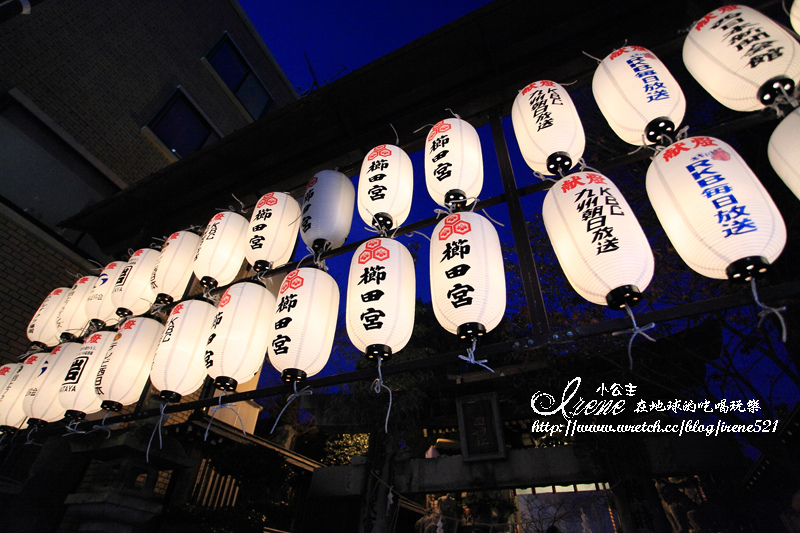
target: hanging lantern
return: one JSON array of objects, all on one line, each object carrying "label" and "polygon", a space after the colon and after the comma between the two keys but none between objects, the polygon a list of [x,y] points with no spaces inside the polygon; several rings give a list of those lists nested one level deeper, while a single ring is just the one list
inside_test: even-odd
[{"label": "hanging lantern", "polygon": [[226,285],[232,282],[240,270],[245,257],[245,238],[249,222],[242,216],[232,211],[225,211],[216,214],[209,222],[204,231],[201,242],[194,261],[194,272],[203,287],[210,289]]},{"label": "hanging lantern", "polygon": [[249,381],[261,369],[266,355],[269,330],[267,326],[270,322],[275,308],[276,298],[261,284],[255,281],[247,280],[234,284],[226,290],[220,299],[215,320],[211,327],[206,347],[205,360],[208,371],[218,389],[232,391],[236,389],[237,384]]},{"label": "hanging lantern", "polygon": [[327,249],[334,249],[343,245],[349,233],[351,227],[355,190],[351,181],[347,176],[339,172],[330,170],[324,170],[315,174],[308,183],[304,197],[303,204],[301,226],[301,236],[306,245],[311,247],[318,253]]},{"label": "hanging lantern", "polygon": [[89,318],[86,313],[86,306],[87,300],[92,290],[98,279],[96,276],[84,276],[77,280],[75,284],[68,293],[63,305],[56,319],[56,324],[58,329],[59,335],[62,340],[69,341],[79,336],[89,322]]},{"label": "hanging lantern", "polygon": [[119,411],[126,405],[134,403],[138,400],[147,382],[157,346],[164,331],[164,326],[156,320],[144,317],[137,317],[126,320],[120,327],[103,356],[95,377],[94,384],[95,393],[101,400],[101,409]]},{"label": "hanging lantern", "polygon": [[51,291],[45,298],[42,303],[34,314],[26,330],[28,339],[38,348],[43,348],[47,346],[54,346],[60,342],[56,319],[59,311],[61,310],[70,290],[68,287],[60,287]]},{"label": "hanging lantern", "polygon": [[101,400],[95,393],[95,379],[106,352],[112,343],[118,332],[112,331],[102,331],[89,335],[72,361],[66,373],[63,377],[58,396],[60,403],[66,411],[65,416],[71,420],[82,420],[86,415],[94,413],[101,409]]},{"label": "hanging lantern", "polygon": [[161,254],[151,274],[151,288],[157,294],[155,302],[161,304],[170,304],[177,299],[181,299],[192,277],[194,266],[194,260],[201,240],[200,236],[190,231],[178,231],[170,235],[165,242],[161,250]]},{"label": "hanging lantern", "polygon": [[41,427],[51,422],[55,422],[64,418],[65,410],[59,400],[59,391],[64,379],[83,344],[75,342],[66,342],[57,346],[48,354],[42,354],[42,363],[31,380],[30,385],[22,400],[23,411],[28,418],[29,425]]},{"label": "hanging lantern", "polygon": [[585,146],[585,135],[578,113],[568,92],[560,85],[552,81],[544,80],[531,83],[519,92],[514,102],[511,115],[515,136],[525,161],[533,171],[553,175],[567,172],[582,157]]},{"label": "hanging lantern", "polygon": [[289,194],[278,192],[271,192],[262,196],[258,201],[251,217],[247,236],[246,259],[252,265],[255,272],[264,272],[272,268],[285,264],[291,260],[297,240],[297,231],[293,229],[301,216],[301,208],[297,201]]},{"label": "hanging lantern", "polygon": [[400,242],[386,238],[375,238],[361,245],[355,252],[351,262],[348,286],[346,314],[346,327],[351,342],[370,359],[378,358],[387,359],[406,345],[413,332],[415,308],[415,273],[412,255]]},{"label": "hanging lantern", "polygon": [[301,381],[318,373],[327,363],[332,347],[336,324],[339,301],[339,289],[334,279],[324,271],[310,267],[296,269],[288,274],[281,285],[270,327],[268,350],[270,363],[281,373],[281,377],[285,382]]},{"label": "hanging lantern", "polygon": [[12,431],[18,429],[26,419],[26,415],[23,409],[23,398],[29,389],[31,383],[43,361],[47,356],[46,351],[28,356],[18,367],[7,384],[5,388],[0,392],[0,431]]},{"label": "hanging lantern", "polygon": [[87,316],[95,328],[98,329],[116,324],[119,319],[116,313],[117,306],[112,302],[111,293],[122,269],[127,264],[124,262],[110,262],[102,271],[94,285],[85,303],[85,309]]},{"label": "hanging lantern", "polygon": [[[767,151],[770,164],[776,173],[798,198],[800,197],[800,108],[796,108],[779,123],[770,138]],[[797,5],[798,1],[793,6]]]},{"label": "hanging lantern", "polygon": [[652,278],[654,267],[654,258],[646,236],[621,192],[607,177],[595,172],[577,172],[565,177],[550,189],[544,200],[542,212],[546,230],[559,262],[570,284],[586,300],[599,305],[607,305],[614,309],[623,309],[638,302]]},{"label": "hanging lantern", "polygon": [[462,212],[447,216],[436,225],[432,234],[430,256],[430,271],[431,297],[435,316],[444,329],[463,338],[475,338],[492,330],[502,320],[506,303],[506,289],[502,253],[499,238],[492,224],[480,215],[472,212]]},{"label": "hanging lantern", "polygon": [[138,316],[148,311],[155,300],[156,296],[151,284],[152,273],[160,256],[160,251],[149,248],[143,248],[134,252],[127,263],[123,267],[116,279],[114,287],[111,293],[111,299],[116,307],[116,313],[119,317]]},{"label": "hanging lantern", "polygon": [[171,403],[177,403],[183,395],[192,393],[201,386],[207,372],[207,365],[204,361],[205,350],[209,332],[216,319],[216,310],[214,304],[202,299],[195,299],[176,304],[169,315],[163,335],[158,345],[150,373],[151,384],[160,391],[159,397]]},{"label": "hanging lantern", "polygon": [[[11,406],[13,402],[10,398],[3,402],[4,395],[8,386],[17,374],[22,365],[21,363],[9,363],[0,365],[0,419],[2,419],[6,410]],[[0,433],[4,433],[8,429],[14,429],[12,428],[6,428],[0,425]]]},{"label": "hanging lantern", "polygon": [[626,46],[611,52],[598,66],[592,79],[592,91],[599,108],[613,130],[623,141],[634,145],[659,143],[668,144],[662,140],[662,134],[672,135],[684,118],[686,101],[680,86],[666,67],[651,51],[640,46]]},{"label": "hanging lantern", "polygon": [[737,281],[749,281],[752,277],[762,275],[782,251],[786,241],[786,230],[784,222],[774,203],[760,182],[740,156],[726,143],[713,137],[691,137],[671,145],[655,156],[647,172],[646,185],[648,196],[661,224],[678,254],[694,270],[707,277]]},{"label": "hanging lantern", "polygon": [[378,229],[388,230],[399,227],[407,218],[410,211],[413,192],[413,168],[409,156],[398,146],[384,144],[373,148],[363,160],[358,185],[358,212],[364,222]]},{"label": "hanging lantern", "polygon": [[711,96],[725,106],[738,111],[753,111],[773,103],[780,95],[792,93],[800,74],[800,44],[782,27],[756,10],[743,5],[728,5],[706,14],[689,32],[683,46],[683,60],[690,73]]},{"label": "hanging lantern", "polygon": [[425,173],[427,189],[432,199],[440,205],[453,209],[465,206],[468,198],[475,198],[480,194],[483,183],[483,162],[480,141],[477,131],[467,122],[458,118],[449,118],[436,123],[427,136],[425,147]]}]

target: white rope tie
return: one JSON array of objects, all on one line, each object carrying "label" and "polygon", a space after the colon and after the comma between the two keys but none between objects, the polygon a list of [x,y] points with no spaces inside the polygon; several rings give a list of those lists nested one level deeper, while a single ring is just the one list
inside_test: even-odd
[{"label": "white rope tie", "polygon": [[413,131],[413,133],[417,133],[425,128],[431,128],[435,125],[429,123],[422,126]]},{"label": "white rope tie", "polygon": [[647,339],[653,342],[656,340],[644,332],[655,327],[654,322],[640,327],[637,324],[630,306],[626,305],[625,309],[633,324],[633,328],[614,332],[613,331],[612,336],[617,336],[632,333],[628,343],[629,370],[633,370],[632,347],[633,342],[636,336],[640,334]]},{"label": "white rope tie", "polygon": [[477,342],[477,338],[473,338],[471,347],[467,348],[467,356],[461,355],[457,356],[461,359],[471,364],[478,365],[494,373],[494,370],[485,364],[489,360],[475,360],[474,353],[476,349]]},{"label": "white rope tie", "polygon": [[599,64],[603,61],[598,58],[591,55],[585,51],[582,51],[583,54],[588,57],[595,60],[598,64]]},{"label": "white rope tie", "polygon": [[396,137],[396,141],[395,144],[399,146],[400,142],[399,141],[399,134],[398,134],[396,129],[392,123],[389,123],[390,126],[394,132]]},{"label": "white rope tie", "polygon": [[79,434],[84,434],[87,432],[80,430],[78,430],[78,426],[81,420],[71,420],[65,428],[66,433],[61,437],[74,435]]},{"label": "white rope tie", "polygon": [[163,445],[162,434],[162,430],[163,420],[171,418],[171,415],[165,414],[165,410],[169,403],[170,402],[166,402],[160,406],[160,415],[151,435],[146,451],[146,462],[150,463],[149,462],[149,455],[154,436],[155,436],[156,432],[158,433],[159,441],[159,449],[162,449]]},{"label": "white rope tie", "polygon": [[227,395],[227,391],[223,391],[219,398],[219,405],[212,407],[209,411],[211,416],[204,435],[204,441],[206,441],[213,421],[218,411],[224,409],[230,409],[236,416],[242,429],[242,433],[246,436],[248,436],[244,428],[244,424],[242,419],[236,408],[237,403],[228,403],[223,405],[222,402],[223,397]]},{"label": "white rope tie", "polygon": [[381,387],[387,390],[389,394],[389,404],[386,415],[384,428],[386,433],[388,434],[388,423],[392,405],[392,392],[390,388],[384,384],[382,376],[381,365],[381,359],[382,358],[378,357],[378,377],[373,382],[371,386],[373,392],[379,395],[381,391]]},{"label": "white rope tie", "polygon": [[460,115],[459,115],[456,113],[450,108],[445,108],[445,110],[450,112],[454,117],[460,120],[461,119]]},{"label": "white rope tie", "polygon": [[29,431],[28,430],[26,441],[24,444],[27,445],[35,444],[34,439],[34,434],[38,431],[38,427],[37,425],[33,425]]},{"label": "white rope tie", "polygon": [[454,212],[448,207],[444,205],[444,209],[438,208],[434,209],[434,213],[436,213],[436,217],[438,221],[439,217],[443,215],[448,216]]},{"label": "white rope tie", "polygon": [[100,425],[93,425],[92,429],[86,433],[90,433],[103,430],[107,432],[106,440],[110,438],[112,433],[111,430],[120,427],[120,424],[116,424],[106,425],[106,420],[111,412],[110,410],[107,410],[105,415],[102,420]]},{"label": "white rope tie", "polygon": [[277,425],[288,406],[297,398],[301,396],[306,396],[314,394],[309,385],[305,387],[299,391],[297,389],[297,381],[293,382],[294,389],[294,393],[291,395],[276,419],[274,424],[270,432],[271,435],[274,432]]},{"label": "white rope tie", "polygon": [[764,320],[771,314],[775,314],[780,322],[782,331],[781,338],[782,342],[786,343],[787,339],[787,330],[785,320],[782,314],[787,308],[785,306],[778,308],[771,307],[764,304],[759,300],[757,292],[755,278],[751,278],[751,287],[755,303],[763,310],[758,313],[759,319],[757,327],[761,327]]}]

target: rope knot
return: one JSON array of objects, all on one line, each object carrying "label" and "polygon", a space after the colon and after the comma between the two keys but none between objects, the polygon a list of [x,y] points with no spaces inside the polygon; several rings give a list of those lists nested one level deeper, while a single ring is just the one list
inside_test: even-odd
[{"label": "rope knot", "polygon": [[467,348],[467,356],[459,355],[458,357],[466,362],[480,366],[494,373],[494,370],[485,364],[489,361],[486,359],[480,360],[476,360],[474,355],[476,348],[477,342],[477,338],[473,338],[471,347]]}]

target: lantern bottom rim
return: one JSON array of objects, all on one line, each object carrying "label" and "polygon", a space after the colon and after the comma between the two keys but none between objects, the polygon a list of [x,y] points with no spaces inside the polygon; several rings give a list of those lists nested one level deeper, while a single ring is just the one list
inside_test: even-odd
[{"label": "lantern bottom rim", "polygon": [[156,296],[155,303],[164,305],[168,305],[172,303],[174,301],[173,297],[168,294],[164,293],[160,293]]},{"label": "lantern bottom rim", "polygon": [[71,333],[65,332],[60,334],[60,341],[63,342],[70,342],[74,341],[77,337],[73,334]]},{"label": "lantern bottom rim", "polygon": [[78,421],[82,420],[86,417],[86,413],[81,411],[75,410],[66,410],[64,417],[72,421]]},{"label": "lantern bottom rim", "polygon": [[159,394],[159,398],[169,403],[178,403],[182,397],[182,395],[176,392],[168,390],[162,390]]},{"label": "lantern bottom rim", "polygon": [[90,322],[90,327],[96,331],[101,329],[105,327],[106,323],[105,321],[98,319],[91,319]]},{"label": "lantern bottom rim", "polygon": [[214,278],[210,276],[203,276],[200,281],[201,286],[210,290],[217,288],[219,282]]},{"label": "lantern bottom rim", "polygon": [[307,378],[307,374],[305,371],[295,368],[287,368],[282,371],[281,376],[281,380],[288,383],[305,381]]},{"label": "lantern bottom rim", "polygon": [[474,339],[481,336],[485,335],[487,332],[486,328],[483,324],[476,322],[469,322],[458,326],[456,334],[462,339]]},{"label": "lantern bottom rim", "polygon": [[29,427],[43,428],[44,427],[48,424],[48,422],[44,420],[36,418],[29,418],[27,422]]},{"label": "lantern bottom rim", "polygon": [[117,313],[115,314],[121,318],[123,318],[128,317],[133,315],[133,314],[129,309],[120,307],[119,309],[118,307],[115,313]]},{"label": "lantern bottom rim", "polygon": [[214,386],[218,389],[224,391],[230,392],[235,391],[238,384],[237,380],[233,378],[226,376],[217,376],[214,381]]},{"label": "lantern bottom rim", "polygon": [[779,76],[766,81],[760,88],[757,93],[758,100],[764,105],[767,106],[774,104],[777,99],[785,94],[791,95],[793,93],[795,85],[793,80],[787,77]]},{"label": "lantern bottom rim", "polygon": [[394,222],[393,217],[389,214],[384,212],[380,212],[374,215],[373,214],[371,225],[375,228],[380,231],[386,231],[391,230],[394,226]]},{"label": "lantern bottom rim", "polygon": [[573,164],[571,158],[567,152],[559,151],[549,155],[546,161],[546,165],[549,172],[554,175],[558,175],[567,173],[571,169]]},{"label": "lantern bottom rim", "polygon": [[389,360],[392,355],[392,350],[390,346],[381,344],[371,344],[366,347],[365,353],[365,357],[370,360],[376,360],[379,358],[383,361]]},{"label": "lantern bottom rim", "polygon": [[269,271],[272,266],[272,262],[264,260],[257,260],[253,265],[253,270],[258,273],[265,272]]},{"label": "lantern bottom rim", "polygon": [[647,141],[656,144],[665,146],[670,144],[670,139],[664,136],[674,134],[675,129],[675,125],[673,121],[667,117],[657,117],[649,122],[645,127],[644,133]]},{"label": "lantern bottom rim", "polygon": [[764,256],[747,256],[731,263],[726,269],[726,274],[729,280],[735,283],[748,283],[753,278],[757,279],[763,277],[769,269],[770,263]]},{"label": "lantern bottom rim", "polygon": [[4,425],[0,425],[0,433],[11,434],[15,433],[19,429],[17,428],[12,426]]},{"label": "lantern bottom rim", "polygon": [[104,400],[101,404],[101,409],[104,409],[108,411],[118,412],[124,407],[120,402],[108,400]]},{"label": "lantern bottom rim", "polygon": [[452,189],[447,192],[444,197],[444,206],[448,208],[454,213],[464,211],[467,209],[467,201],[468,199],[465,192],[459,189]]},{"label": "lantern bottom rim", "polygon": [[636,285],[624,285],[611,290],[606,296],[606,301],[609,308],[616,310],[622,310],[628,307],[632,307],[637,304],[642,300],[643,294]]}]

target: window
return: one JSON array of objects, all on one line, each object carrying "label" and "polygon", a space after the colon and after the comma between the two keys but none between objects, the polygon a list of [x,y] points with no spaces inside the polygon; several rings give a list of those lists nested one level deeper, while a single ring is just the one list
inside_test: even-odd
[{"label": "window", "polygon": [[166,149],[180,158],[187,156],[193,152],[210,144],[219,139],[222,135],[211,123],[209,119],[201,112],[192,100],[181,87],[177,89],[147,126],[163,144]]},{"label": "window", "polygon": [[262,117],[270,106],[272,99],[264,85],[255,73],[238,48],[226,32],[222,38],[212,49],[205,58],[221,80],[253,119],[258,119]]}]

